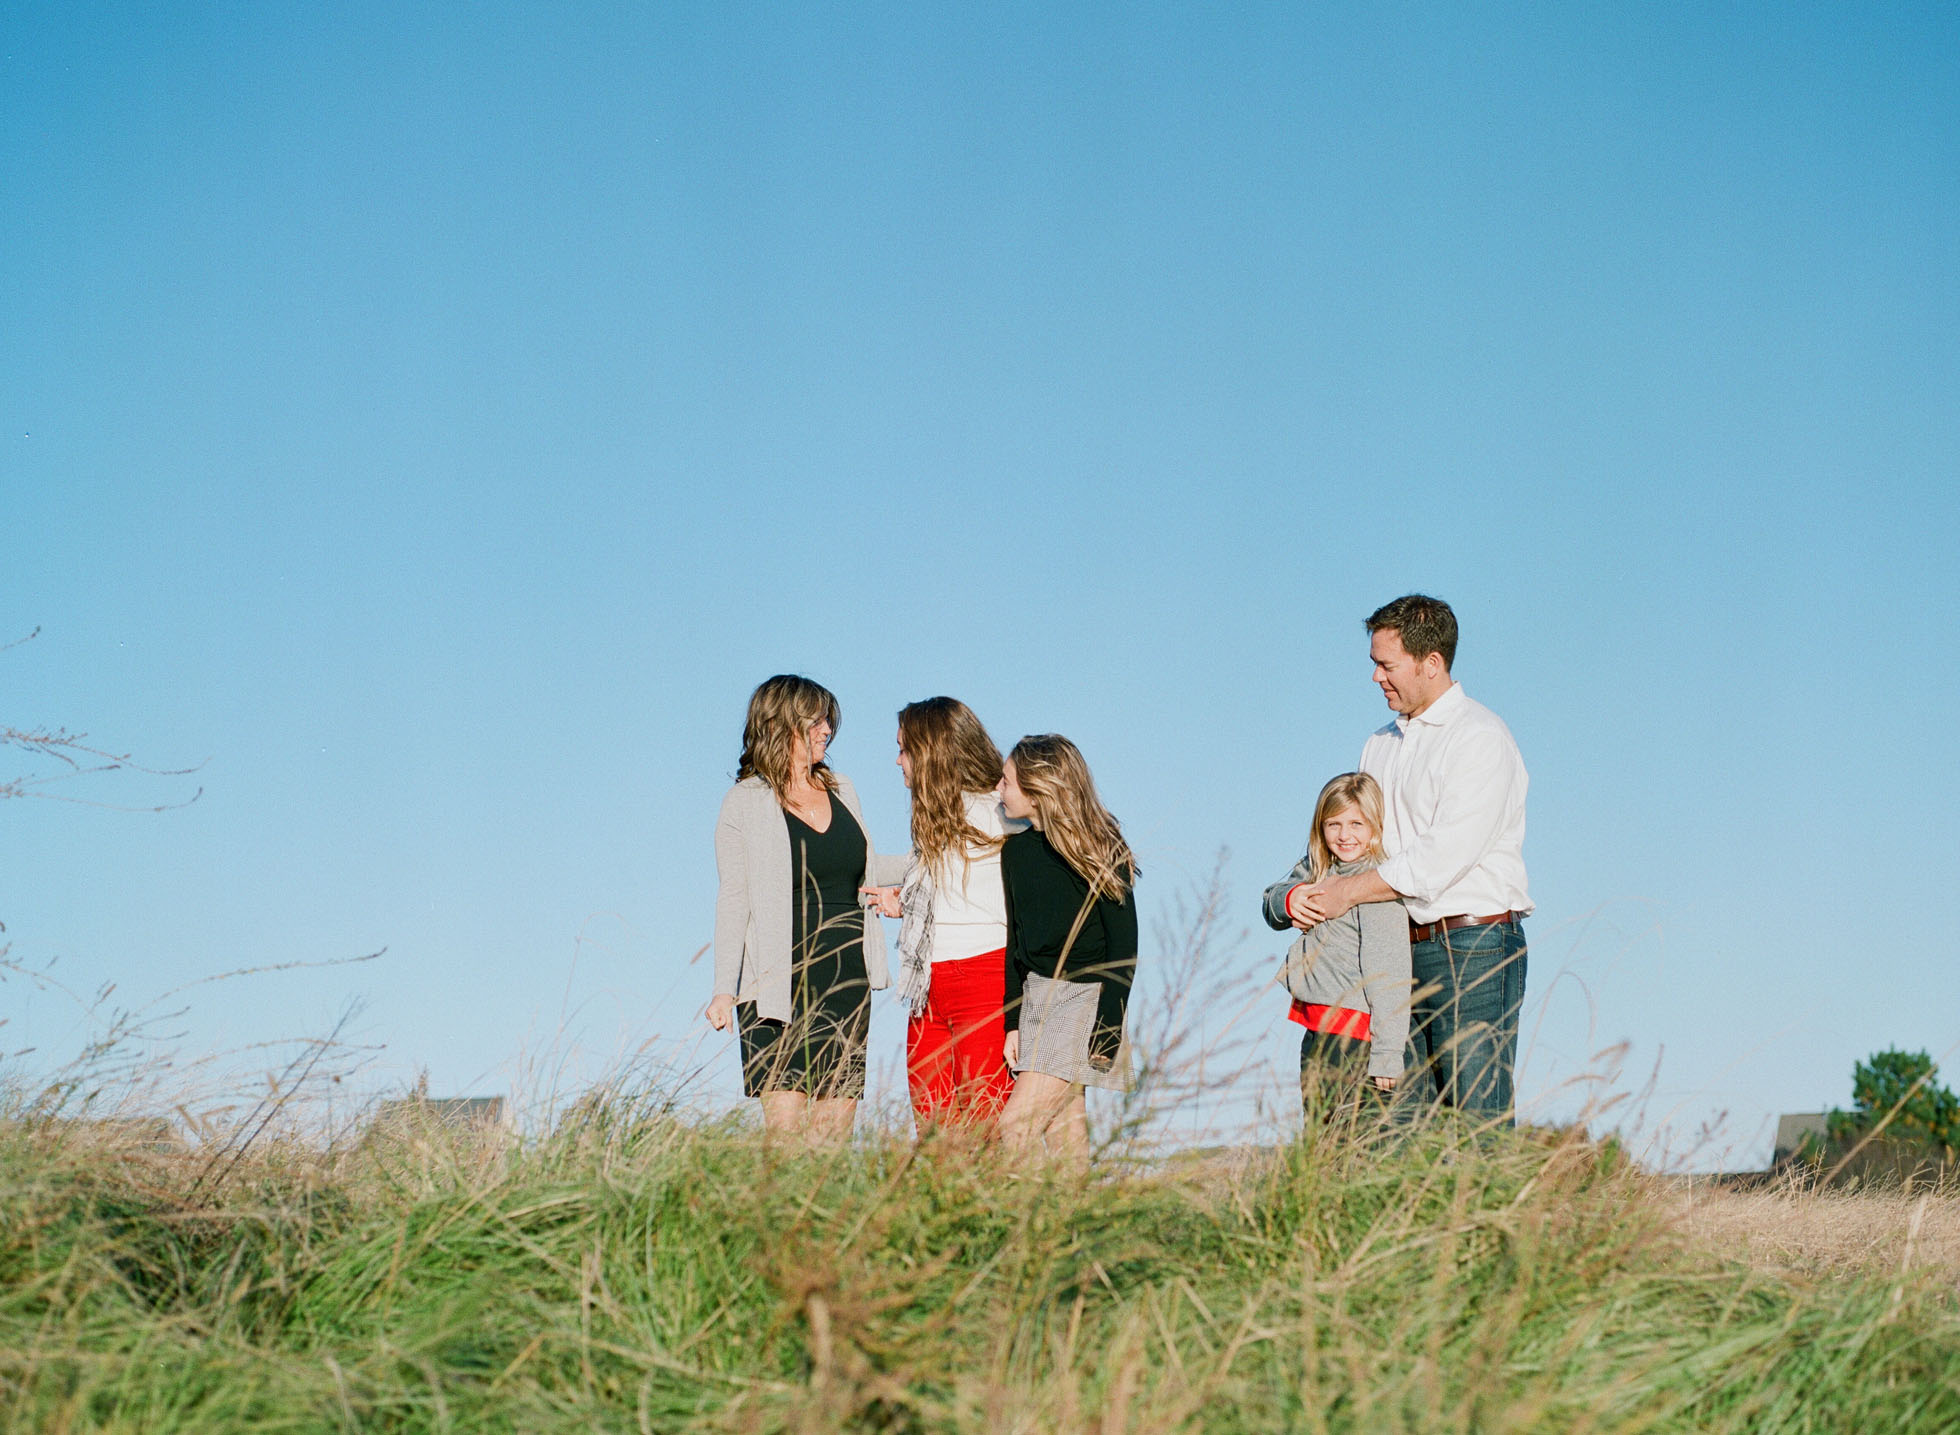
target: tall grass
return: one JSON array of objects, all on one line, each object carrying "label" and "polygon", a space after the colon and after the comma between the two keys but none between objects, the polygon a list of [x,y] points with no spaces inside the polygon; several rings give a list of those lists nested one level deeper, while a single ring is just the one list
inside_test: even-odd
[{"label": "tall grass", "polygon": [[1960,1317],[1950,1287],[1902,1275],[1815,1279],[1757,1270],[1686,1243],[1670,1225],[1674,1189],[1579,1138],[1483,1137],[1438,1123],[1396,1133],[1318,1126],[1286,1149],[1076,1179],[1009,1166],[961,1144],[880,1136],[829,1151],[773,1148],[734,1123],[679,1116],[651,1097],[613,1094],[523,1145],[413,1130],[334,1151],[258,1145],[219,1183],[196,1184],[205,1163],[179,1154],[89,1146],[58,1122],[0,1130],[0,1421],[32,1431],[1172,1431],[1950,1431],[1960,1427]]},{"label": "tall grass", "polygon": [[522,1139],[403,1125],[329,1140],[282,1137],[319,1043],[230,1123],[200,1126],[189,1148],[161,1149],[138,1126],[99,1122],[101,1080],[63,1079],[0,1110],[0,1429],[30,1431],[994,1432],[1242,1431],[1377,1432],[1949,1431],[1960,1429],[1960,1291],[1949,1273],[1913,1269],[1922,1205],[1897,1262],[1765,1263],[1682,1190],[1583,1137],[1481,1132],[1441,1120],[1391,1126],[1319,1121],[1284,1146],[1175,1155],[1207,1100],[1239,1079],[1231,1032],[1252,993],[1208,953],[1223,910],[1215,883],[1166,941],[1164,999],[1137,1007],[1145,1079],[1099,1109],[1103,1141],[1090,1177],[1019,1165],[953,1140],[914,1141],[889,1117],[848,1147],[769,1146],[747,1123],[687,1107],[688,1074],[616,1082],[572,1104],[544,1101]]}]

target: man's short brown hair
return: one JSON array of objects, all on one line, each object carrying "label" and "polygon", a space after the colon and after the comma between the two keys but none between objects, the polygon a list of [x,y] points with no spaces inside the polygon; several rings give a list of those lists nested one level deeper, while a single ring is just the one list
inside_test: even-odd
[{"label": "man's short brown hair", "polygon": [[1418,662],[1433,652],[1441,655],[1446,671],[1452,667],[1458,640],[1458,624],[1452,609],[1443,600],[1420,594],[1402,596],[1377,609],[1365,622],[1369,634],[1384,630],[1396,630],[1404,650]]}]

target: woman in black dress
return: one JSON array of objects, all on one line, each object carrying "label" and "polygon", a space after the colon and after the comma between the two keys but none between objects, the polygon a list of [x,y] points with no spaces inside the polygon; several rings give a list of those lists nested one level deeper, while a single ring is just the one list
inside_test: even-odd
[{"label": "woman in black dress", "polygon": [[848,1137],[864,1088],[870,990],[888,985],[882,930],[865,905],[865,888],[874,871],[888,878],[905,864],[902,856],[880,860],[874,852],[851,784],[823,762],[839,717],[835,696],[809,679],[786,675],[765,681],[751,698],[737,783],[724,801],[715,836],[719,885],[715,941],[715,994],[705,1014],[718,1030],[738,1021],[745,1093],[760,1099],[768,1131],[806,1131],[817,1140]]}]

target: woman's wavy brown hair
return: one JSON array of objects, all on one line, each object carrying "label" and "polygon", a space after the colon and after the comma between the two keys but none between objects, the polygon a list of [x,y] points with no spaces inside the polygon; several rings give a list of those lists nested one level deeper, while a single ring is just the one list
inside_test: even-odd
[{"label": "woman's wavy brown hair", "polygon": [[1000,783],[1003,767],[1001,754],[977,717],[963,702],[941,695],[910,704],[898,712],[898,738],[911,763],[911,836],[920,860],[938,877],[947,872],[952,854],[958,852],[963,863],[1000,845],[1001,839],[985,835],[968,820],[964,794],[990,792]]},{"label": "woman's wavy brown hair", "polygon": [[[749,702],[737,780],[759,775],[782,801],[792,773],[792,755],[796,736],[820,720],[827,721],[834,737],[840,723],[840,711],[834,694],[813,680],[795,675],[777,675],[766,680],[754,690]],[[836,779],[825,763],[812,765],[811,779],[830,791],[836,791]]]},{"label": "woman's wavy brown hair", "polygon": [[1015,767],[1017,783],[1033,805],[1042,834],[1061,857],[1088,884],[1092,895],[1120,901],[1140,873],[1140,867],[1115,818],[1101,805],[1089,768],[1075,744],[1056,733],[1024,736],[1008,754]]},{"label": "woman's wavy brown hair", "polygon": [[1382,791],[1374,778],[1366,773],[1349,772],[1331,779],[1323,788],[1316,802],[1308,843],[1310,881],[1319,882],[1333,869],[1336,859],[1325,841],[1323,823],[1352,805],[1357,807],[1372,829],[1373,837],[1362,857],[1383,861],[1384,801]]}]

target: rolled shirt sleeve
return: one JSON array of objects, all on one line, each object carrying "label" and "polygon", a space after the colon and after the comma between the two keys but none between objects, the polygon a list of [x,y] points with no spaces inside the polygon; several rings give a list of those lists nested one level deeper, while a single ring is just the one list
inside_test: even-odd
[{"label": "rolled shirt sleeve", "polygon": [[873,851],[864,882],[867,887],[886,887],[903,885],[914,855],[909,851],[897,853],[881,853]]}]

